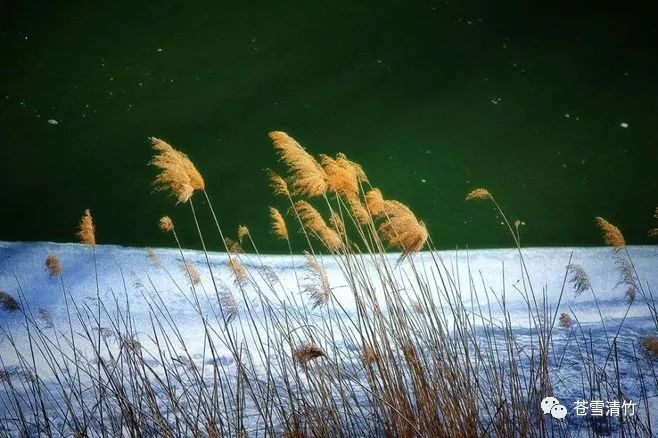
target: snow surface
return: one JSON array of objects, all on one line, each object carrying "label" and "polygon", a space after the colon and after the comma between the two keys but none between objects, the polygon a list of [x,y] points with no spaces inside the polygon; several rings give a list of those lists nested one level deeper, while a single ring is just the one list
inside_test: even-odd
[{"label": "snow surface", "polygon": [[[0,289],[24,300],[35,313],[38,308],[47,309],[56,325],[65,321],[66,315],[60,279],[50,277],[44,263],[48,254],[55,254],[61,261],[66,289],[78,304],[96,298],[96,271],[98,276],[99,294],[103,302],[117,298],[121,305],[130,307],[136,333],[148,332],[151,300],[147,299],[155,289],[182,328],[186,345],[193,357],[200,357],[203,347],[203,329],[187,292],[189,283],[180,252],[176,249],[154,249],[165,269],[155,266],[145,249],[100,245],[93,249],[77,244],[0,242]],[[619,337],[619,345],[656,331],[649,310],[639,295],[629,311],[625,294],[627,286],[619,284],[619,269],[611,248],[529,248],[522,252],[532,285],[538,295],[544,294],[552,314],[559,300],[558,312],[573,312],[581,326],[591,325],[593,336],[600,336],[600,317],[594,301],[596,297],[608,331],[613,333],[628,310],[627,320]],[[501,317],[500,304],[504,293],[505,306],[521,344],[532,335],[528,329],[528,308],[522,293],[524,278],[520,264],[518,251],[513,249],[447,251],[439,253],[447,269],[461,286],[462,298],[467,307],[491,302],[493,317]],[[286,296],[272,299],[284,306],[294,306],[302,297],[297,287],[295,270],[306,265],[304,256],[258,255],[248,254],[240,257],[248,270],[264,269],[275,273],[286,291]],[[643,285],[654,287],[658,282],[658,247],[627,247],[628,252]],[[327,272],[335,299],[348,315],[356,311],[353,297],[336,260],[331,257],[323,257],[322,262]],[[212,279],[203,253],[196,251],[184,251],[185,262],[194,263],[201,275],[207,299],[200,304],[209,312],[213,310],[210,294]],[[593,290],[575,296],[571,285],[565,279],[565,269],[570,262],[581,265],[589,275]],[[569,392],[568,381],[581,382],[582,364],[578,358],[564,357],[567,365],[559,378],[563,383],[563,404],[571,403],[578,395]],[[234,278],[225,253],[210,253],[210,262],[215,280],[230,289],[235,289]],[[0,325],[13,333],[20,344],[22,320],[17,313],[0,312]],[[17,364],[16,353],[5,337],[0,336],[0,357],[5,368]],[[630,351],[621,351],[622,360],[628,368],[628,394],[638,394],[631,369],[635,367]],[[658,420],[658,404],[650,399],[649,408],[654,422]],[[428,252],[414,257],[416,265],[431,261]],[[256,297],[245,297],[252,305],[256,314],[262,310]],[[228,351],[220,352],[228,364],[233,360]],[[48,379],[48,369],[43,369],[42,379]],[[407,262],[398,269],[408,271]],[[392,264],[399,256],[390,254]]]}]

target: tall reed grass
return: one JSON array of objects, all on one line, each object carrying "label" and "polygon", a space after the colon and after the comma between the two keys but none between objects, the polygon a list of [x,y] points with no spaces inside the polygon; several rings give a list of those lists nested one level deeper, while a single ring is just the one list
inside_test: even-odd
[{"label": "tall reed grass", "polygon": [[[559,306],[572,283],[574,294],[596,294],[583,267],[570,263],[565,270],[558,302],[550,304],[526,267],[517,224],[512,224],[492,193],[480,187],[467,194],[466,201],[488,202],[503,220],[517,253],[522,279],[516,287],[528,308],[524,342],[507,308],[505,289],[486,302],[490,285],[476,286],[479,280],[468,265],[469,284],[461,283],[455,269],[437,250],[424,223],[404,203],[386,198],[371,182],[362,168],[342,154],[317,160],[285,132],[271,132],[270,137],[286,176],[270,171],[271,186],[282,205],[269,208],[273,235],[289,246],[295,279],[292,290],[263,261],[247,227],[241,225],[234,242],[221,226],[221,209],[214,209],[203,178],[188,156],[158,138],[151,139],[154,151],[151,164],[159,170],[153,185],[189,207],[190,219],[176,225],[193,228],[203,249],[204,266],[188,261],[172,219],[165,215],[157,226],[170,235],[180,257],[179,273],[162,263],[154,249],[147,255],[194,311],[201,330],[202,358],[193,355],[186,344],[186,328],[151,279],[137,279],[131,284],[122,271],[124,290],[105,293],[97,272],[94,300],[76,301],[66,279],[68,270],[53,253],[43,262],[57,283],[65,305],[65,320],[52,320],[47,309],[31,309],[16,278],[18,294],[0,293],[0,310],[19,317],[25,338],[0,324],[0,333],[6,341],[0,361],[3,418],[0,434],[30,436],[209,436],[400,436],[455,437],[570,436],[576,426],[540,414],[540,401],[567,388],[587,399],[625,399],[620,382],[629,370],[621,370],[618,352],[625,319],[615,327],[606,327],[606,317],[599,311],[603,337],[594,340],[590,329],[579,323],[577,313]],[[628,341],[647,415],[587,422],[582,435],[652,436],[656,420],[648,400],[658,389],[652,356],[658,356],[658,336]],[[628,299],[618,304],[629,310],[638,294],[649,308],[658,332],[658,316],[651,288],[640,280],[619,229],[603,218],[595,218],[606,244],[611,246]],[[137,293],[149,309],[148,332],[137,333],[127,298]],[[208,250],[222,250],[235,281],[229,286],[219,280]],[[84,212],[78,235],[94,258],[96,241],[91,212]],[[553,371],[575,357],[571,365],[583,369],[581,382],[555,381]],[[201,229],[195,200],[200,196],[214,221],[214,230]],[[290,240],[306,242],[305,263],[292,256]],[[332,284],[324,264],[338,265],[345,284]],[[340,285],[348,289],[355,309],[347,309],[335,293]],[[10,354],[19,365],[6,366]],[[400,252],[396,261],[389,252]]]}]

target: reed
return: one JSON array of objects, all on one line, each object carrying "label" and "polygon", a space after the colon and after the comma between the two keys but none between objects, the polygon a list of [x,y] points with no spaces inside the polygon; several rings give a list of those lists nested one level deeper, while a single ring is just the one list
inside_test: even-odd
[{"label": "reed", "polygon": [[[518,254],[520,278],[512,287],[522,298],[527,321],[513,320],[508,303],[506,268],[501,268],[502,290],[478,277],[469,261],[459,263],[436,249],[426,226],[406,204],[385,198],[372,184],[362,167],[342,154],[315,158],[288,134],[278,131],[268,134],[286,174],[269,171],[271,189],[286,205],[282,208],[269,207],[272,232],[290,252],[292,272],[267,265],[272,260],[260,255],[248,227],[239,225],[235,240],[226,236],[207,192],[204,179],[188,156],[159,139],[151,138],[154,156],[150,164],[159,169],[153,187],[189,205],[191,218],[162,216],[157,226],[171,237],[178,253],[175,263],[148,249],[145,254],[166,282],[166,290],[147,273],[130,273],[126,279],[121,262],[116,263],[124,290],[108,289],[96,272],[96,295],[86,300],[74,300],[64,279],[65,275],[57,254],[47,255],[45,273],[62,292],[67,316],[64,322],[45,306],[32,311],[17,278],[17,294],[0,292],[0,308],[15,326],[0,324],[0,334],[6,348],[0,358],[0,407],[5,413],[0,434],[59,436],[403,436],[525,436],[534,437],[567,436],[573,428],[542,415],[538,403],[548,395],[570,393],[592,399],[623,399],[622,375],[634,369],[642,400],[647,404],[658,391],[653,364],[658,354],[658,314],[650,287],[641,280],[619,229],[602,218],[595,219],[606,245],[610,245],[626,298],[618,297],[627,314],[614,324],[602,313],[591,280],[583,267],[570,260],[564,272],[558,303],[549,302],[545,292],[536,292],[524,260],[519,223],[511,223],[491,192],[481,187],[470,192],[465,199],[491,201],[507,227]],[[585,435],[653,436],[656,418],[647,407],[647,414],[612,424],[584,423]],[[625,322],[632,305],[648,305],[657,327],[641,338]],[[599,311],[600,322],[585,324],[569,302],[590,293]],[[81,242],[91,246],[96,270],[95,231],[91,214],[86,210],[77,233]],[[200,243],[205,263],[195,263],[181,241],[189,227]],[[292,254],[291,241],[301,237],[308,244],[304,263]],[[203,230],[198,216],[205,207],[213,218],[215,230]],[[147,320],[137,320],[131,305],[135,299],[146,309]],[[582,370],[582,379],[552,377],[573,368]],[[182,307],[190,311],[195,323],[177,318]],[[575,296],[561,298],[570,283]],[[206,202],[196,203],[195,191],[201,191]],[[468,271],[467,282],[463,284],[460,270]],[[327,265],[341,275],[329,276]],[[388,250],[399,252],[398,263]],[[311,237],[322,243],[314,249]],[[46,382],[44,371],[55,377]],[[212,247],[226,250],[211,254]]]}]

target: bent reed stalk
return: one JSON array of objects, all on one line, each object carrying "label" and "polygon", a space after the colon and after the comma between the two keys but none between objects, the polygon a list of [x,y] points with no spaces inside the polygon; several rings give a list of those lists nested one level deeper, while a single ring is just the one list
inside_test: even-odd
[{"label": "bent reed stalk", "polygon": [[[491,202],[506,224],[518,254],[522,281],[514,286],[523,298],[527,312],[527,339],[522,340],[507,306],[506,271],[502,269],[503,290],[490,294],[490,286],[480,282],[467,262],[468,284],[460,283],[459,265],[445,259],[435,246],[426,227],[409,206],[387,198],[373,186],[362,167],[342,154],[315,159],[300,143],[282,131],[268,134],[288,176],[268,171],[274,194],[285,199],[285,208],[268,207],[274,238],[285,241],[292,261],[294,285],[286,284],[259,254],[248,228],[240,225],[235,241],[227,238],[208,194],[204,178],[188,156],[161,139],[151,138],[154,156],[150,163],[159,170],[153,185],[189,207],[193,224],[163,216],[157,226],[172,237],[180,258],[178,267],[167,266],[153,249],[146,256],[198,318],[200,352],[194,355],[187,331],[188,323],[179,320],[152,278],[135,273],[132,284],[117,263],[124,290],[106,292],[96,271],[96,300],[75,301],[62,280],[67,269],[53,253],[44,260],[48,275],[59,280],[67,316],[63,327],[43,309],[34,315],[24,295],[0,291],[0,310],[12,318],[20,316],[31,349],[28,357],[13,329],[0,325],[16,365],[8,366],[9,355],[0,357],[1,404],[5,413],[0,435],[95,436],[465,436],[569,436],[568,426],[540,414],[539,401],[565,390],[567,382],[550,377],[566,363],[583,368],[584,378],[570,389],[589,398],[622,397],[618,349],[630,305],[637,306],[636,293],[649,306],[658,331],[658,314],[650,287],[640,281],[619,229],[603,218],[596,218],[605,243],[614,247],[622,284],[628,285],[627,311],[611,339],[597,301],[605,345],[594,347],[592,328],[580,323],[577,312],[560,306],[570,282],[576,296],[593,292],[586,270],[569,260],[557,303],[549,304],[545,293],[536,293],[521,250],[518,222],[513,227],[494,196],[482,187],[467,194],[466,200]],[[652,360],[658,353],[658,335],[637,340],[630,347],[645,401],[658,391]],[[656,420],[648,414],[613,424],[589,423],[589,434],[601,434],[605,429],[630,436],[653,434]],[[203,263],[194,263],[184,249],[176,227],[191,226],[202,248]],[[145,330],[137,331],[129,297],[136,294],[149,311]],[[201,228],[195,194],[201,192],[216,229],[209,232]],[[78,236],[93,249],[96,243],[91,213],[85,211]],[[307,245],[305,259],[295,259],[290,241],[300,237]],[[221,263],[232,273],[232,281],[225,283],[217,274]],[[329,262],[341,273],[340,283],[326,273]],[[55,377],[47,385],[36,359]],[[257,257],[242,250],[247,237]],[[348,296],[354,303],[353,311],[340,302]],[[390,250],[400,252],[397,262],[388,255]],[[221,248],[222,254],[211,254],[208,248]]]}]

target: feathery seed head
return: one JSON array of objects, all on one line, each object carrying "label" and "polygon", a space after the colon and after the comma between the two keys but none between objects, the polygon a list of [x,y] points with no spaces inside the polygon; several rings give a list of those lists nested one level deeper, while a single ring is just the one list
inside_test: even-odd
[{"label": "feathery seed head", "polygon": [[657,356],[658,356],[658,336],[648,336],[642,340],[642,345],[650,355]]},{"label": "feathery seed head", "polygon": [[95,228],[91,214],[89,209],[86,209],[81,219],[77,232],[77,236],[83,244],[92,246],[96,245]]},{"label": "feathery seed head", "polygon": [[195,190],[205,190],[205,183],[201,175],[196,168],[187,155],[175,149],[165,141],[152,137],[151,140],[155,154],[149,164],[159,168],[160,172],[156,177],[153,184],[156,190],[168,192],[176,198],[179,203],[186,203],[190,198]]},{"label": "feathery seed head", "polygon": [[630,287],[626,292],[626,296],[629,302],[634,302],[635,299],[637,295],[637,289]]},{"label": "feathery seed head", "polygon": [[193,263],[185,263],[184,268],[184,269],[193,285],[197,285],[201,283],[201,277],[199,272],[196,267]]},{"label": "feathery seed head", "polygon": [[382,194],[380,190],[375,188],[366,193],[366,202],[368,207],[370,211],[373,215],[378,217],[384,214],[384,199]]},{"label": "feathery seed head", "polygon": [[491,195],[489,191],[483,188],[477,188],[473,190],[466,196],[465,200],[468,201],[473,200],[477,200],[490,199]]},{"label": "feathery seed head", "polygon": [[225,237],[224,241],[227,249],[229,253],[233,253],[234,254],[243,252],[240,242],[235,241],[229,237]]},{"label": "feathery seed head", "polygon": [[268,133],[278,154],[280,160],[287,166],[290,173],[290,184],[293,194],[298,195],[315,196],[319,196],[325,193],[327,189],[326,175],[321,165],[294,139],[284,132],[278,131]]},{"label": "feathery seed head", "polygon": [[370,346],[366,346],[363,350],[363,359],[366,364],[371,364],[375,363],[379,361],[379,357],[377,353],[374,348]]},{"label": "feathery seed head", "polygon": [[326,224],[320,213],[306,201],[302,201],[295,202],[295,207],[305,227],[309,228],[315,235],[330,251],[335,252],[342,248],[342,242],[340,236]]},{"label": "feathery seed head", "polygon": [[334,159],[321,153],[320,160],[326,174],[327,185],[329,190],[337,194],[342,195],[347,197],[352,196],[358,196],[359,192],[359,182],[354,168],[349,160],[346,159],[344,155],[340,154],[338,159]]},{"label": "feathery seed head", "polygon": [[290,197],[290,192],[287,183],[283,177],[282,177],[274,171],[268,168],[268,173],[270,182],[270,186],[273,190],[274,194],[278,196]]},{"label": "feathery seed head", "polygon": [[319,357],[326,355],[323,349],[315,343],[312,342],[298,348],[293,354],[296,361],[302,365],[305,365],[311,361]]},{"label": "feathery seed head", "polygon": [[420,251],[425,244],[429,236],[426,228],[423,222],[419,221],[410,209],[405,205],[397,201],[384,201],[383,214],[386,218],[385,222],[378,228],[383,240],[392,246],[398,247],[405,255]]},{"label": "feathery seed head", "polygon": [[272,220],[272,224],[273,232],[277,238],[285,240],[289,240],[289,236],[286,224],[283,217],[279,211],[279,210],[273,207],[270,207],[270,216]]},{"label": "feathery seed head", "polygon": [[371,216],[366,207],[362,203],[358,196],[351,196],[347,198],[348,204],[352,212],[354,219],[359,223],[363,225],[368,225],[371,221]]},{"label": "feathery seed head", "polygon": [[175,229],[174,224],[172,220],[169,216],[164,216],[160,218],[159,223],[159,227],[162,231],[167,232],[171,232]]},{"label": "feathery seed head", "polygon": [[571,264],[567,266],[567,271],[569,276],[569,280],[572,282],[574,289],[575,296],[577,296],[591,288],[591,284],[588,276],[586,272],[580,265],[575,264]]},{"label": "feathery seed head", "polygon": [[50,276],[53,277],[61,275],[62,269],[60,261],[56,255],[51,254],[46,257],[45,265],[48,271]]},{"label": "feathery seed head", "polygon": [[235,276],[235,283],[244,286],[248,276],[247,270],[246,269],[239,259],[234,257],[230,257],[229,262],[229,266],[233,272]]},{"label": "feathery seed head", "polygon": [[242,243],[243,238],[249,235],[249,231],[248,227],[244,225],[240,225],[238,228],[238,239],[241,245]]},{"label": "feathery seed head", "polygon": [[612,246],[617,249],[623,248],[625,245],[625,240],[620,230],[614,225],[609,222],[605,219],[601,217],[596,217],[595,220],[602,233],[604,244]]},{"label": "feathery seed head", "polygon": [[7,312],[12,313],[20,309],[20,305],[16,299],[10,294],[4,291],[0,291],[0,309],[1,309]]},{"label": "feathery seed head", "polygon": [[567,313],[562,312],[559,318],[559,325],[564,328],[568,328],[572,326],[573,322],[572,319],[568,313]]},{"label": "feathery seed head", "polygon": [[314,308],[320,307],[328,302],[331,296],[331,289],[327,273],[315,256],[307,253],[305,254],[308,266],[306,270],[307,274],[304,278],[305,281],[303,285],[304,292],[310,295],[313,309]]}]

